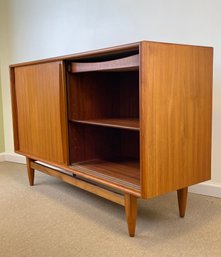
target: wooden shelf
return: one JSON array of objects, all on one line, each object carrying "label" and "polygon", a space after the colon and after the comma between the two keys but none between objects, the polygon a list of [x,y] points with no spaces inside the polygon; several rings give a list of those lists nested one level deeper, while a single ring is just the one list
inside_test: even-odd
[{"label": "wooden shelf", "polygon": [[71,73],[89,72],[96,71],[123,71],[138,70],[139,68],[139,54],[138,54],[114,60],[98,62],[86,62],[88,63],[80,62],[75,62],[71,63],[70,70]]},{"label": "wooden shelf", "polygon": [[76,123],[77,123],[93,125],[100,126],[117,128],[123,129],[134,130],[140,131],[139,123],[139,119],[137,118],[117,118],[115,119],[102,119],[84,120],[71,120]]},{"label": "wooden shelf", "polygon": [[89,175],[99,178],[110,183],[110,185],[113,184],[125,187],[126,188],[131,189],[135,191],[140,192],[140,174],[139,161],[137,160],[128,160],[122,161],[124,160],[114,162],[102,160],[100,159],[94,159],[96,160],[92,160],[73,164],[70,166],[72,169],[83,173]]}]

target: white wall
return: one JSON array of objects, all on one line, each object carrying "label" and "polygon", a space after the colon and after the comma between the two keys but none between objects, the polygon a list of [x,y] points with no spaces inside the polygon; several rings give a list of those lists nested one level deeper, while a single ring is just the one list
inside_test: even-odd
[{"label": "white wall", "polygon": [[1,12],[4,13],[5,34],[4,43],[4,51],[1,53],[3,61],[1,69],[2,71],[2,89],[3,93],[5,141],[6,152],[13,152],[12,135],[11,112],[9,85],[9,81],[7,69],[9,63],[14,63],[72,53],[126,43],[142,40],[142,39],[149,40],[212,46],[215,48],[214,63],[213,143],[212,168],[213,172],[212,178],[214,183],[221,183],[221,88],[220,84],[221,80],[221,34],[220,30],[221,20],[220,9],[221,11],[221,0],[215,0],[211,1],[207,0],[119,0],[45,0],[0,0],[2,5]]}]

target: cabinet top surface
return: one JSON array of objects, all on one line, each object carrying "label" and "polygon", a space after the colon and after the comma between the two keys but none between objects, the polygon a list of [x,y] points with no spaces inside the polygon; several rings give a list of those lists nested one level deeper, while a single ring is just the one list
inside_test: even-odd
[{"label": "cabinet top surface", "polygon": [[81,60],[89,58],[100,57],[111,55],[115,55],[124,53],[129,52],[134,53],[139,52],[139,47],[140,49],[141,44],[145,44],[149,43],[156,44],[178,45],[182,46],[197,47],[212,48],[208,46],[200,46],[183,44],[179,44],[163,42],[151,41],[139,41],[139,42],[109,47],[96,50],[89,51],[83,52],[67,55],[55,57],[48,58],[44,59],[25,62],[20,63],[12,64],[8,67],[12,68],[22,66],[31,65],[40,63],[44,63],[58,61],[70,60],[68,61],[75,60]]}]

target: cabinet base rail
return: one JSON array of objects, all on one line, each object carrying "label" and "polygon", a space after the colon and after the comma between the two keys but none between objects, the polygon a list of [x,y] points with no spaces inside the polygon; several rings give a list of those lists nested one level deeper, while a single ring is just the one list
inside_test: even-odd
[{"label": "cabinet base rail", "polygon": [[[138,197],[128,193],[122,192],[115,192],[99,186],[100,185],[93,184],[78,177],[67,174],[54,169],[35,162],[36,161],[31,159],[26,156],[27,166],[27,170],[29,181],[30,186],[34,186],[34,181],[35,169],[49,175],[53,176],[65,182],[84,190],[104,198],[125,207],[125,211],[128,228],[129,236],[134,238],[135,234],[136,223],[137,211],[137,201]],[[188,187],[181,189],[177,190],[178,196],[178,201],[180,217],[184,217],[185,213],[187,197]]]}]

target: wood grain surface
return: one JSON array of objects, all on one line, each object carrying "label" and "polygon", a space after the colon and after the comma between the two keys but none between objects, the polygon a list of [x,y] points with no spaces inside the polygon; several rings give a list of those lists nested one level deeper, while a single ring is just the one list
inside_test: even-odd
[{"label": "wood grain surface", "polygon": [[211,150],[212,84],[213,50],[210,48],[145,42],[141,44],[141,78],[140,113],[141,153],[141,171],[142,197],[145,198],[153,197],[164,193],[182,188],[210,179],[211,173]]},{"label": "wood grain surface", "polygon": [[60,164],[67,164],[67,123],[65,97],[65,86],[63,82],[62,66],[62,62],[53,62],[51,63],[39,64],[22,67],[17,67],[10,72],[14,72],[15,83],[12,85],[14,94],[13,100],[14,102],[14,117],[16,125],[14,126],[15,132],[15,149],[18,153],[20,152],[35,156],[42,159]]}]

